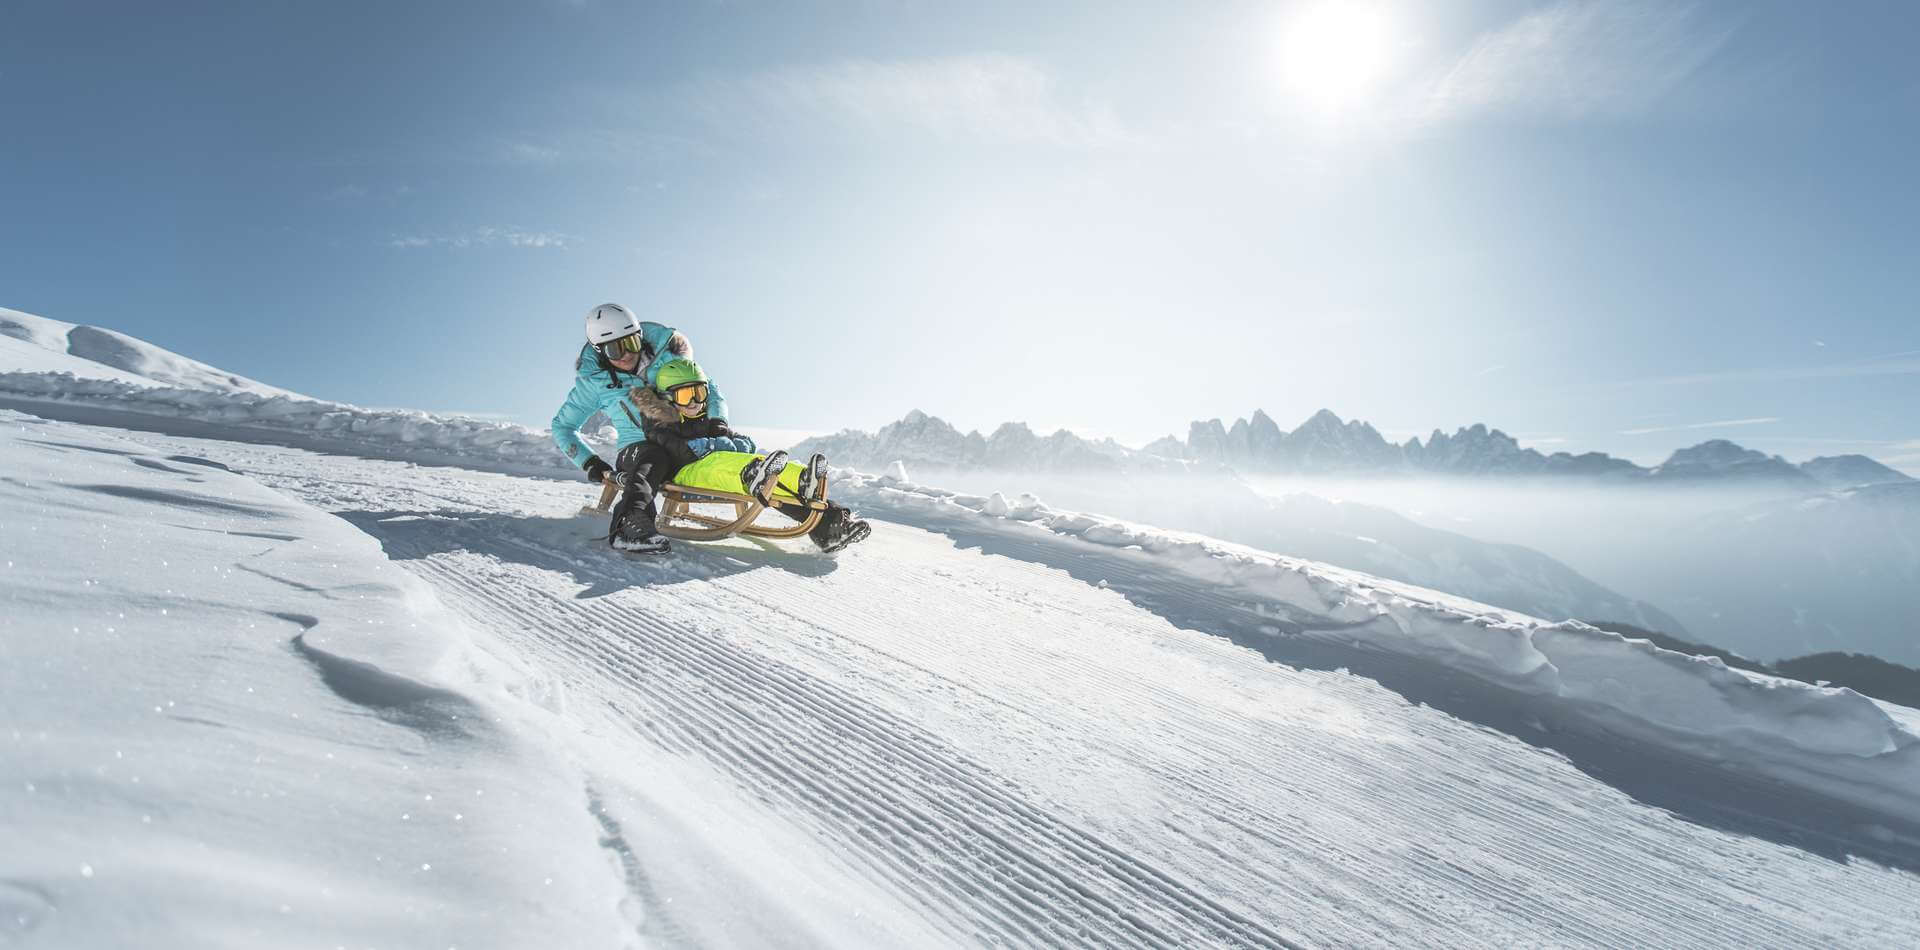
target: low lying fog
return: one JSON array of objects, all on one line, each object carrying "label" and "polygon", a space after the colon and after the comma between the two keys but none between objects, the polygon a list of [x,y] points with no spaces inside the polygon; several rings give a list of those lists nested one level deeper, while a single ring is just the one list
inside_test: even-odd
[{"label": "low lying fog", "polygon": [[[975,494],[1031,492],[1052,507],[1084,511],[1211,536],[1433,587],[1556,619],[1620,620],[1769,660],[1834,649],[1872,653],[1897,662],[1920,663],[1920,607],[1906,593],[1920,583],[1920,511],[1908,508],[1868,512],[1751,487],[1664,488],[1641,485],[1608,486],[1562,480],[1334,479],[1266,477],[1040,475],[916,468],[909,473],[917,482]],[[1520,545],[1559,563],[1553,565],[1503,546]]]}]

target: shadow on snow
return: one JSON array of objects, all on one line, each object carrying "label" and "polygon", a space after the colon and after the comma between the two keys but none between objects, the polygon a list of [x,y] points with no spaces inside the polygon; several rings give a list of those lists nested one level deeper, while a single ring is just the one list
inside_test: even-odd
[{"label": "shadow on snow", "polygon": [[759,569],[783,570],[808,577],[826,576],[837,568],[836,560],[807,546],[805,550],[787,549],[776,542],[742,536],[715,543],[676,541],[667,555],[624,555],[611,549],[605,541],[605,517],[536,517],[484,513],[405,511],[344,511],[337,514],[381,542],[388,556],[400,560],[424,558],[437,554],[466,551],[567,576],[586,587],[575,598],[592,598],[639,586],[663,586],[712,579]]}]

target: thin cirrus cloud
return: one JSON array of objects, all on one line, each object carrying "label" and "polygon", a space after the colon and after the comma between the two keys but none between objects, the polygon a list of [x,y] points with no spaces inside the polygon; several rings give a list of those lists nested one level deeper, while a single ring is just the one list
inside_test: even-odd
[{"label": "thin cirrus cloud", "polygon": [[1808,366],[1732,370],[1633,380],[1622,384],[1632,386],[1657,385],[1683,385],[1734,382],[1769,382],[1798,380],[1920,374],[1920,351],[1907,351],[1854,362]]},{"label": "thin cirrus cloud", "polygon": [[1776,423],[1783,420],[1778,417],[1758,417],[1745,419],[1727,420],[1667,426],[1628,429],[1618,431],[1622,435],[1641,435],[1677,431],[1746,426]]},{"label": "thin cirrus cloud", "polygon": [[1703,25],[1697,12],[1688,4],[1568,0],[1529,14],[1482,37],[1428,89],[1422,111],[1425,120],[1436,123],[1491,112],[1518,112],[1564,119],[1631,115],[1646,111],[1693,76],[1722,46],[1732,31]]},{"label": "thin cirrus cloud", "polygon": [[460,249],[498,246],[533,249],[564,249],[578,241],[577,237],[555,232],[532,232],[514,228],[485,227],[463,233],[451,235],[409,235],[395,237],[388,242],[389,247],[409,249],[443,247]]},{"label": "thin cirrus cloud", "polygon": [[1069,103],[1051,72],[1026,59],[1002,55],[974,55],[898,61],[845,60],[828,64],[788,68],[736,79],[708,80],[688,93],[695,109],[730,127],[775,128],[788,132],[823,131],[862,136],[910,134],[944,141],[998,144],[1043,144],[1090,147],[1120,144],[1133,140],[1109,107]]}]

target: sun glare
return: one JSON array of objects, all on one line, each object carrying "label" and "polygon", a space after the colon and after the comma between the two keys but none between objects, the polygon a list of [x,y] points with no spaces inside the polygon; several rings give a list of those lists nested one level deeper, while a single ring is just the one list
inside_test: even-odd
[{"label": "sun glare", "polygon": [[1314,0],[1283,21],[1278,65],[1285,89],[1308,106],[1324,112],[1343,112],[1360,104],[1376,88],[1390,65],[1393,23],[1379,4],[1368,0]]}]

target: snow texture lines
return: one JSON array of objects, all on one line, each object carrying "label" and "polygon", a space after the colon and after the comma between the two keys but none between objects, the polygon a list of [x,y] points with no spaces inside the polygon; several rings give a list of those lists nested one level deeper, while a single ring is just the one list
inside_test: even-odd
[{"label": "snow texture lines", "polygon": [[718,755],[753,789],[804,811],[821,835],[833,836],[842,854],[858,855],[882,878],[930,908],[953,903],[963,935],[1010,943],[1067,942],[1122,946],[1218,945],[1287,946],[1284,936],[1225,907],[1120,849],[1035,807],[936,738],[785,666],[711,636],[601,603],[512,597],[510,586],[473,582],[476,564],[436,556],[422,563],[428,577],[461,593],[458,600],[497,625],[510,618],[539,638],[551,661],[597,676],[644,707],[626,717],[678,750]]}]

